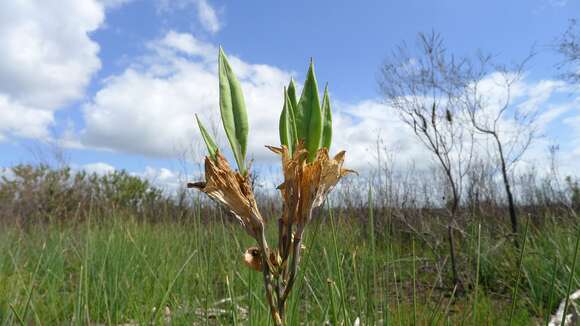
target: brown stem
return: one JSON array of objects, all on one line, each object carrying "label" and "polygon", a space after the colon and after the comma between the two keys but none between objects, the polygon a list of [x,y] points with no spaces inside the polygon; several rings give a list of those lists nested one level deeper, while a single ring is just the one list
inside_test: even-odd
[{"label": "brown stem", "polygon": [[[502,175],[505,190],[508,201],[508,205],[511,224],[513,234],[517,236],[518,230],[518,223],[516,211],[513,196],[510,185],[509,177],[507,169],[507,165],[503,150],[502,144],[499,138],[496,135],[496,141],[498,149]],[[516,246],[520,246],[517,243],[517,237],[514,237]]]},{"label": "brown stem", "polygon": [[269,257],[270,250],[268,246],[265,234],[264,228],[262,226],[257,233],[257,239],[261,254],[263,270],[264,282],[265,289],[268,302],[273,321],[276,326],[284,326],[283,319],[280,315],[275,297],[274,298],[275,293],[273,287],[273,267]]},{"label": "brown stem", "polygon": [[448,230],[447,228],[448,235],[448,239],[450,248],[450,252],[452,271],[453,282],[455,286],[459,286],[460,285],[460,281],[457,270],[455,252],[455,248],[454,243],[452,226],[448,224]]},{"label": "brown stem", "polygon": [[292,224],[284,221],[281,217],[279,220],[279,251],[282,262],[283,263],[286,261],[289,255],[290,248],[292,236]]},{"label": "brown stem", "polygon": [[272,274],[269,272],[267,267],[265,266],[263,271],[266,294],[272,317],[273,321],[276,326],[283,326],[284,324],[273,295],[274,293],[272,285]]},{"label": "brown stem", "polygon": [[287,284],[280,300],[281,303],[283,306],[290,293],[294,284],[296,274],[300,260],[301,246],[301,241],[303,230],[303,226],[299,225],[296,231],[293,242],[292,255],[292,261],[290,267],[290,273]]},{"label": "brown stem", "polygon": [[[277,256],[283,257],[284,255],[283,247],[284,245],[284,224],[283,218],[279,218],[278,221],[278,252]],[[280,275],[276,279],[276,293],[278,299],[281,295],[280,277]],[[280,270],[280,265],[279,268],[278,272],[282,272]],[[275,258],[278,259],[278,257]]]}]

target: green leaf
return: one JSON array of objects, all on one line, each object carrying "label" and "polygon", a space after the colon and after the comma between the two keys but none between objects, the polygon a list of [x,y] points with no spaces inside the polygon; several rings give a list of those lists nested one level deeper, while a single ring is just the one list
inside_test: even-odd
[{"label": "green leaf", "polygon": [[329,96],[328,91],[328,85],[326,85],[325,88],[322,105],[323,125],[323,130],[322,141],[321,146],[330,149],[331,144],[332,140],[332,115]]},{"label": "green leaf", "polygon": [[235,75],[222,48],[220,46],[218,63],[219,77],[220,108],[223,125],[240,172],[245,175],[245,160],[247,145],[247,140],[249,127],[248,123],[247,114],[242,91],[240,84]]},{"label": "green leaf", "polygon": [[289,154],[292,155],[295,147],[296,141],[296,128],[294,119],[293,110],[290,103],[291,103],[286,88],[284,88],[284,104],[279,123],[279,131],[281,144],[286,146],[289,150]]},{"label": "green leaf", "polygon": [[288,91],[288,96],[290,100],[291,108],[292,106],[294,116],[296,116],[296,111],[298,107],[298,103],[296,93],[296,89],[295,84],[293,78],[291,78],[288,88],[287,93]]},{"label": "green leaf", "polygon": [[200,132],[208,150],[209,154],[210,157],[215,160],[218,147],[212,137],[207,131],[201,122],[196,113],[195,116]]},{"label": "green leaf", "polygon": [[288,99],[286,101],[290,109],[289,112],[289,117],[291,124],[291,132],[294,143],[294,149],[299,141],[297,128],[296,121],[296,114],[298,105],[296,97],[296,89],[295,84],[293,79],[291,78],[287,92]]},{"label": "green leaf", "polygon": [[290,124],[290,133],[293,143],[293,149],[297,146],[298,142],[298,133],[296,123],[295,111],[296,111],[295,107],[292,106],[292,102],[288,94],[288,98],[285,100],[288,104],[288,116]]},{"label": "green leaf", "polygon": [[299,140],[305,140],[306,148],[308,151],[308,161],[311,162],[315,159],[317,151],[320,147],[322,135],[322,114],[321,110],[317,84],[314,72],[314,66],[311,60],[307,76],[297,108],[295,117],[298,136]]},{"label": "green leaf", "polygon": [[290,135],[291,130],[289,127],[290,123],[289,118],[289,113],[288,111],[292,109],[289,108],[288,97],[286,88],[284,88],[284,103],[279,122],[279,133],[281,145],[285,146],[291,151],[293,139],[291,133]]}]

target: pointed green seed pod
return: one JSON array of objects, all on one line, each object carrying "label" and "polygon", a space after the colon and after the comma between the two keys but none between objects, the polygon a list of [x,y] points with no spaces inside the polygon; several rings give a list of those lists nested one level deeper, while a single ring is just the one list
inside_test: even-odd
[{"label": "pointed green seed pod", "polygon": [[322,105],[323,123],[323,130],[322,141],[321,146],[330,149],[331,144],[332,140],[332,115],[329,96],[328,91],[328,85],[326,85],[325,88]]},{"label": "pointed green seed pod", "polygon": [[289,97],[286,88],[284,88],[284,104],[280,118],[279,125],[279,132],[281,144],[287,147],[291,156],[295,145],[295,131],[293,127],[293,118],[290,117],[293,115]]},{"label": "pointed green seed pod", "polygon": [[218,63],[219,77],[220,109],[224,129],[239,169],[242,174],[246,174],[245,165],[245,160],[247,145],[247,140],[249,127],[246,109],[243,95],[241,87],[232,69],[222,48],[220,46]]},{"label": "pointed green seed pod", "polygon": [[298,138],[305,140],[306,148],[308,151],[308,161],[311,162],[315,159],[317,150],[320,148],[322,136],[322,114],[319,97],[313,62],[311,61],[300,99],[298,103],[295,117],[298,134]]},{"label": "pointed green seed pod", "polygon": [[296,111],[298,107],[298,103],[296,93],[296,87],[293,78],[291,78],[287,91],[291,106],[292,107],[294,116],[296,116]]}]

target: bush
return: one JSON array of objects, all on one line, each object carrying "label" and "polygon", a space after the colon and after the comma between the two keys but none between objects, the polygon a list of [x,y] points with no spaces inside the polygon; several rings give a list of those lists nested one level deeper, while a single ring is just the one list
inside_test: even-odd
[{"label": "bush", "polygon": [[161,218],[182,218],[191,213],[191,206],[183,204],[186,198],[178,196],[177,200],[153,185],[148,181],[131,175],[125,171],[116,171],[105,175],[89,174],[83,171],[74,171],[70,168],[52,169],[46,165],[19,165],[10,169],[11,174],[2,176],[0,183],[0,222],[16,222],[23,225],[35,223],[80,221],[90,218],[101,218],[122,212],[135,216],[139,219],[155,221]]}]

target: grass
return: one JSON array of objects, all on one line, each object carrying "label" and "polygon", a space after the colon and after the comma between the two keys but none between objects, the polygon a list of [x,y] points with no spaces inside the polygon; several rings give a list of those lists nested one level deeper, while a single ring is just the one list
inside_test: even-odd
[{"label": "grass", "polygon": [[[26,230],[5,226],[0,232],[0,325],[36,324],[41,325],[67,324],[84,325],[133,323],[138,324],[161,324],[170,320],[174,324],[233,324],[268,325],[270,316],[265,301],[261,275],[243,267],[241,254],[252,242],[235,224],[224,222],[225,217],[216,217],[213,223],[201,224],[197,219],[186,224],[168,223],[153,224],[137,223],[129,217],[120,216],[98,224],[86,222],[75,226],[34,226]],[[457,241],[463,255],[459,266],[465,283],[464,294],[450,287],[448,265],[441,265],[447,251],[443,246],[433,250],[418,238],[399,233],[356,225],[347,218],[325,213],[306,232],[304,258],[297,283],[288,306],[289,324],[330,322],[352,324],[358,317],[362,324],[419,325],[507,325],[510,318],[512,325],[540,324],[554,311],[566,292],[580,287],[580,268],[572,268],[578,232],[568,226],[544,226],[539,230],[531,225],[526,237],[524,254],[509,241],[501,242],[496,233],[479,227],[469,236]]]}]

